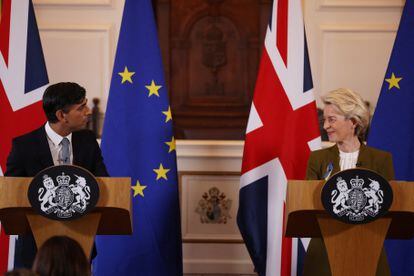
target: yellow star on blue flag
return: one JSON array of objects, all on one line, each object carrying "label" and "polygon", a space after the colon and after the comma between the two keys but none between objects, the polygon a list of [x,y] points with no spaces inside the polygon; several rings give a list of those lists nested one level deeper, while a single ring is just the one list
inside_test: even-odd
[{"label": "yellow star on blue flag", "polygon": [[392,73],[390,78],[386,78],[385,81],[389,83],[388,90],[390,90],[394,87],[398,88],[399,90],[400,88],[399,83],[402,79],[402,77],[396,77],[394,73]]},{"label": "yellow star on blue flag", "polygon": [[161,96],[159,94],[159,89],[163,88],[162,87],[161,85],[156,85],[154,81],[155,80],[152,80],[150,85],[148,85],[144,86],[148,89],[149,93],[148,97],[153,96],[151,95],[156,95],[157,97]]},{"label": "yellow star on blue flag", "polygon": [[135,73],[136,72],[132,72],[128,71],[128,69],[126,65],[123,72],[119,72],[118,75],[120,75],[122,78],[121,82],[122,84],[126,82],[133,83],[132,78],[132,77]]}]

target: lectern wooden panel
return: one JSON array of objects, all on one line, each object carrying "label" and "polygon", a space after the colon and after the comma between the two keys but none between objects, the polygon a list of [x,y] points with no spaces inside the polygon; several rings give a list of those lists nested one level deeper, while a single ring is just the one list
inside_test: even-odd
[{"label": "lectern wooden panel", "polygon": [[66,235],[75,239],[81,244],[87,256],[89,256],[92,248],[94,238],[96,234],[111,235],[125,235],[132,234],[131,213],[131,205],[130,178],[109,178],[103,177],[97,178],[100,190],[100,198],[94,210],[77,220],[59,221],[51,220],[35,213],[32,209],[29,201],[27,195],[28,188],[32,178],[16,177],[0,177],[0,220],[7,234],[21,235],[30,233],[32,230],[38,247],[45,241],[52,236],[57,235]]},{"label": "lectern wooden panel", "polygon": [[70,237],[79,242],[84,251],[86,256],[90,255],[92,249],[94,238],[96,235],[99,222],[101,215],[100,213],[90,213],[77,219],[64,222],[52,220],[34,213],[27,213],[26,215],[36,243],[39,248],[46,240],[47,240],[51,237],[57,235],[62,235]]},{"label": "lectern wooden panel", "polygon": [[[317,220],[318,215],[324,215],[328,217],[322,205],[320,195],[325,181],[321,180],[303,181],[305,180],[289,180],[286,201],[286,206],[285,235],[289,237],[322,237]],[[414,197],[414,186],[413,182],[399,181],[390,181],[394,197],[393,202],[386,217],[392,218],[387,237],[388,238],[409,239],[414,237],[414,223],[406,223],[414,220],[414,200],[411,199]]]},{"label": "lectern wooden panel", "polygon": [[288,183],[285,219],[285,235],[289,237],[320,237],[324,239],[328,254],[332,275],[375,275],[378,262],[384,239],[389,238],[409,239],[414,237],[414,203],[412,199],[414,195],[414,186],[412,182],[396,181],[389,181],[393,191],[394,200],[387,215],[371,223],[356,225],[343,223],[332,218],[326,213],[321,202],[321,192],[325,181],[315,180],[317,181],[291,180]]}]

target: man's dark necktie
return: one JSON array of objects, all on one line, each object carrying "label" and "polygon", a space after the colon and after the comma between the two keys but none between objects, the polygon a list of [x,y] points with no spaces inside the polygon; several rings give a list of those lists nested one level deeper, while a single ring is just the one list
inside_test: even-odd
[{"label": "man's dark necktie", "polygon": [[69,165],[70,163],[70,143],[69,139],[65,137],[66,138],[63,138],[60,144],[62,145],[61,151],[61,155],[60,162],[61,160],[61,165]]}]

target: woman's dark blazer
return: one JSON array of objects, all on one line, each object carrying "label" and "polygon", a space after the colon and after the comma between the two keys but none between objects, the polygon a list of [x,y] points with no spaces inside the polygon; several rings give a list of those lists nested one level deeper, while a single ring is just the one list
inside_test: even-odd
[{"label": "woman's dark blazer", "polygon": [[[361,144],[358,158],[356,166],[372,170],[383,176],[385,179],[390,180],[394,179],[394,172],[391,153],[380,150]],[[340,171],[339,160],[339,151],[337,145],[331,147],[311,152],[308,163],[306,175],[306,179],[311,180],[318,180],[325,179],[325,175],[330,163],[333,165],[332,175]]]},{"label": "woman's dark blazer", "polygon": [[[308,163],[306,175],[306,179],[311,180],[322,180],[340,171],[339,160],[339,151],[337,145],[331,147],[311,152]],[[386,152],[361,144],[360,150],[356,166],[362,168],[370,169],[378,173],[388,180],[394,179],[394,172],[391,153]],[[310,241],[304,263],[304,276],[316,275],[319,276],[326,276],[331,275],[326,249],[323,240],[314,238]],[[385,252],[386,251],[382,250],[378,266],[376,275],[390,275],[390,272]],[[333,168],[331,173],[329,173],[330,164],[332,164]]]}]

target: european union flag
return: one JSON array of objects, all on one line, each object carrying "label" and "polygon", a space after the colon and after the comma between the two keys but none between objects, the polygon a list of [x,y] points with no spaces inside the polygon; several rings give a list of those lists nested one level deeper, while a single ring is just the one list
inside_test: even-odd
[{"label": "european union flag", "polygon": [[[413,91],[414,87],[414,56],[413,52],[414,46],[414,1],[406,1],[396,38],[382,88],[373,119],[368,142],[371,146],[392,152],[396,179],[401,180],[414,181],[414,95]],[[387,240],[385,244],[387,255],[391,270],[392,275],[414,275],[414,240]]]},{"label": "european union flag", "polygon": [[162,64],[152,6],[150,0],[126,0],[124,10],[103,130],[102,151],[109,174],[113,177],[131,177],[131,189],[133,205],[133,236],[105,236],[97,237],[97,247],[98,255],[94,263],[94,275],[182,275],[182,251],[176,162],[175,141],[173,135],[171,111],[162,71]]}]

